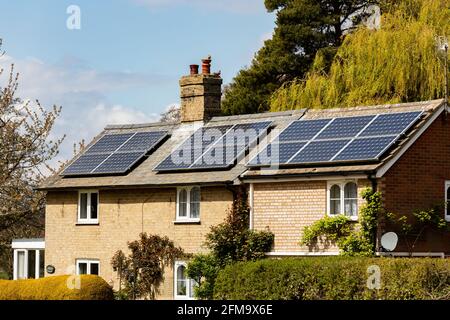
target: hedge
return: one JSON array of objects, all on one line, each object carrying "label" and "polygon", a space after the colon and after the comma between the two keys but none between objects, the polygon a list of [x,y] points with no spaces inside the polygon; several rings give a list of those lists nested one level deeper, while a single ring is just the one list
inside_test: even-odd
[{"label": "hedge", "polygon": [[21,280],[12,281],[8,280],[0,280],[0,300],[111,300],[114,298],[112,289],[105,280],[97,276],[91,275],[81,275],[81,285],[80,289],[69,289],[67,282],[69,275],[61,276],[48,277],[39,279]]},{"label": "hedge", "polygon": [[[391,300],[402,299],[450,299],[450,259],[412,258],[366,258],[344,257],[306,257],[304,258],[266,259],[254,262],[243,262],[228,266],[220,272],[216,281],[214,291],[214,299],[245,300],[353,300],[370,299],[386,299]],[[380,271],[380,289],[369,289],[367,285],[368,278],[371,274],[368,270],[368,266],[378,266]]]}]

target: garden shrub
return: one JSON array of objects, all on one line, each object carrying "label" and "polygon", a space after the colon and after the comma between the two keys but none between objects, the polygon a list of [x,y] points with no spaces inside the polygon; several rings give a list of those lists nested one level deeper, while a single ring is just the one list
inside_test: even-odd
[{"label": "garden shrub", "polygon": [[80,289],[70,289],[67,285],[67,281],[70,276],[65,275],[63,276],[57,276],[38,279],[20,280],[13,281],[9,280],[0,280],[0,300],[111,300],[114,298],[112,289],[107,282],[98,276],[90,275],[81,275],[81,285]]},{"label": "garden shrub", "polygon": [[[339,300],[384,299],[392,300],[401,299],[450,299],[450,260],[446,259],[416,258],[372,258],[339,256],[337,257],[308,257],[302,258],[268,259],[251,262],[241,262],[228,266],[219,272],[214,289],[214,299],[244,300]],[[371,275],[368,271],[368,266],[379,266],[381,273],[381,284],[380,289],[369,289],[367,282]]]}]

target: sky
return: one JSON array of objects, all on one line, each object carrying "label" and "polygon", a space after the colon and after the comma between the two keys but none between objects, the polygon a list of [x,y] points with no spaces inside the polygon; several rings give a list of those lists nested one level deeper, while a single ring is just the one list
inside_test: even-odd
[{"label": "sky", "polygon": [[[275,24],[275,15],[266,12],[263,0],[116,0],[112,1],[96,0],[22,0],[18,1],[0,0],[2,15],[0,22],[0,35],[5,53],[0,59],[0,67],[7,69],[13,63],[20,74],[18,96],[23,99],[39,100],[44,107],[62,106],[62,113],[55,126],[52,137],[66,136],[57,160],[66,160],[72,157],[73,144],[84,139],[87,143],[108,124],[139,123],[157,121],[160,114],[173,104],[179,104],[178,79],[189,72],[189,64],[201,64],[201,58],[212,55],[212,72],[221,71],[225,83],[229,83],[240,69],[250,64],[255,53],[272,34]],[[3,74],[0,86],[7,78]]]}]

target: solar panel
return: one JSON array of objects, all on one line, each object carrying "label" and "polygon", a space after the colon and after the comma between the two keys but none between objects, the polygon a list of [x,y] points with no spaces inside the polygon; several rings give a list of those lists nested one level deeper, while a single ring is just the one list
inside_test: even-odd
[{"label": "solar panel", "polygon": [[312,163],[325,162],[331,160],[333,156],[345,146],[351,140],[326,140],[324,141],[314,141],[309,144],[289,161],[288,162],[289,164],[304,163]]},{"label": "solar panel", "polygon": [[339,154],[332,160],[336,161],[353,160],[376,160],[386,148],[390,146],[396,140],[397,136],[388,136],[386,137],[364,138],[356,139],[352,142]]},{"label": "solar panel", "polygon": [[166,131],[155,131],[153,132],[137,132],[114,134],[107,134],[102,137],[77,159],[64,170],[61,175],[66,176],[77,176],[97,174],[117,174],[126,172],[149,152],[157,146],[168,134]]},{"label": "solar panel", "polygon": [[396,135],[400,134],[409,128],[415,122],[416,122],[422,113],[423,112],[412,112],[408,113],[400,113],[384,114],[380,115],[374,120],[372,124],[367,127],[360,135],[362,137],[372,136],[389,135]]},{"label": "solar panel", "polygon": [[129,139],[133,136],[133,133],[127,133],[125,134],[108,134],[99,139],[98,141],[85,152],[85,154],[102,153],[111,153],[115,151],[123,144]]},{"label": "solar panel", "polygon": [[[378,160],[400,137],[404,133],[421,118],[422,112],[404,112],[400,113],[394,113],[364,116],[344,117],[331,119],[299,120],[293,122],[268,146],[246,165],[250,166],[267,166],[272,164],[289,165],[348,161],[368,161]],[[274,155],[272,151],[276,146],[280,150],[278,155]]]},{"label": "solar panel", "polygon": [[106,154],[84,154],[73,163],[69,167],[64,170],[63,175],[78,175],[86,173],[90,173],[93,170],[105,160],[110,154],[104,153]]},{"label": "solar panel", "polygon": [[[262,121],[253,123],[237,124],[233,126],[205,127],[199,130],[189,138],[178,148],[153,170],[158,171],[193,170],[218,168],[225,169],[233,165],[239,157],[243,155],[251,144],[259,138],[264,131],[265,133],[272,122]],[[187,161],[179,161],[182,148],[185,153],[190,152],[190,157],[186,156]],[[217,139],[219,131],[222,135]],[[207,144],[203,143],[205,139],[209,142]],[[208,138],[214,136],[213,140]]]},{"label": "solar panel", "polygon": [[320,119],[316,120],[301,120],[295,121],[279,135],[279,141],[282,142],[305,141],[309,141],[311,139],[326,125],[332,120],[330,119]]},{"label": "solar panel", "polygon": [[139,160],[141,159],[143,155],[142,152],[132,152],[128,153],[114,153],[108,158],[98,167],[91,173],[96,174],[110,173],[110,174],[126,172],[130,168]]},{"label": "solar panel", "polygon": [[375,116],[361,116],[359,117],[355,117],[337,118],[332,122],[318,135],[316,139],[325,139],[348,138],[352,138],[358,134],[362,129],[364,129]]}]

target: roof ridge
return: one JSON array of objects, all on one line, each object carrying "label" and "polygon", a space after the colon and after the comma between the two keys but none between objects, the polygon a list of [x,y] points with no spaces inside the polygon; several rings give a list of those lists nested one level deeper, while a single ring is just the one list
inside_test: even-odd
[{"label": "roof ridge", "polygon": [[107,125],[104,130],[108,130],[127,129],[136,129],[144,128],[165,127],[172,127],[180,124],[176,122],[152,122],[150,123],[130,124],[125,124]]}]

